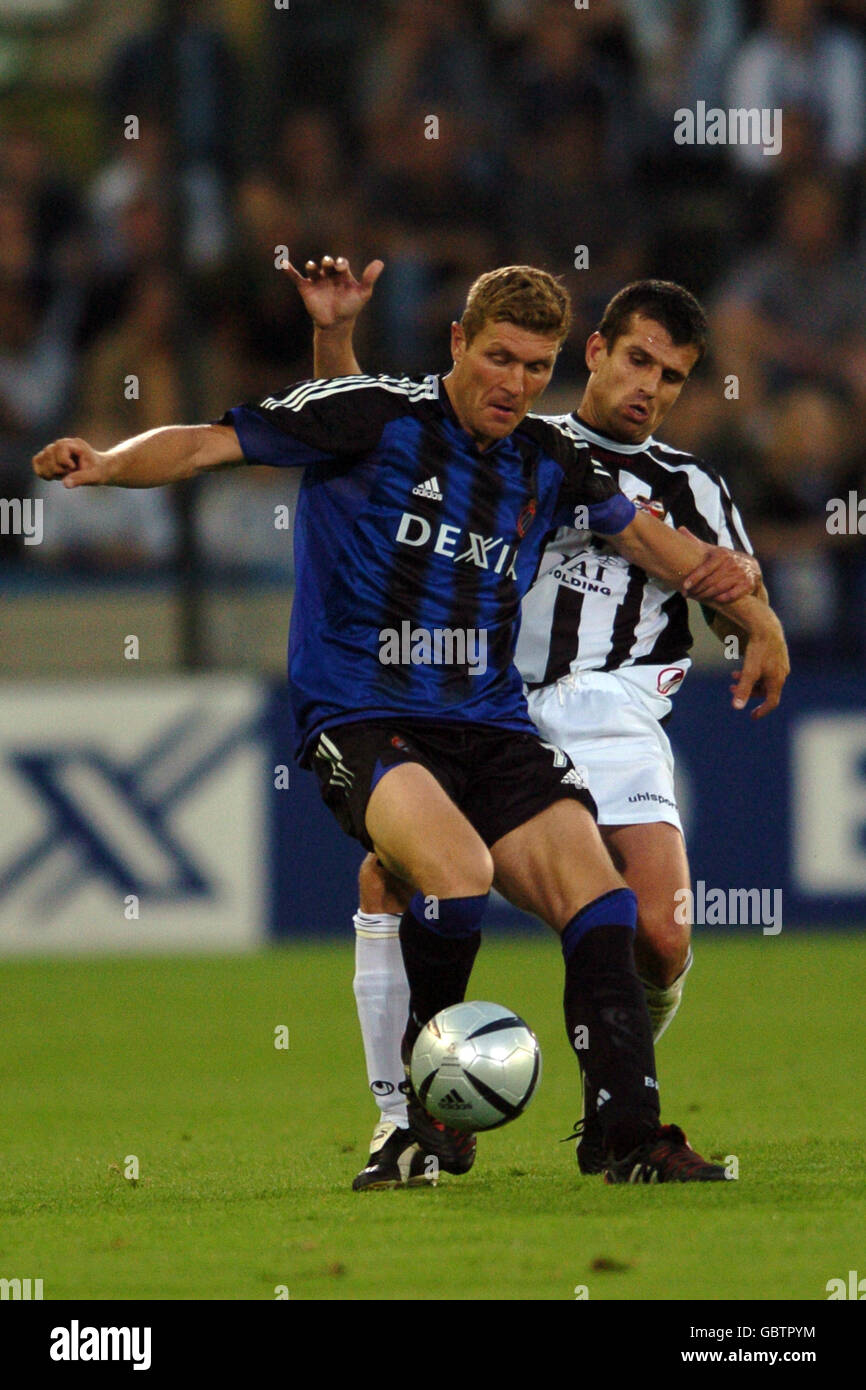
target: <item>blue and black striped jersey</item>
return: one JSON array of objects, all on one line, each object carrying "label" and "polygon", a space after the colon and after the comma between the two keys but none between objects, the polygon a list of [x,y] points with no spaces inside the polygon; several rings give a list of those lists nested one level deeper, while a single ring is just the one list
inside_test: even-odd
[{"label": "blue and black striped jersey", "polygon": [[278,466],[306,465],[295,521],[296,588],[289,643],[289,680],[302,757],[317,733],[328,726],[390,715],[478,723],[533,732],[514,659],[522,599],[536,574],[545,538],[584,506],[593,531],[616,535],[634,518],[634,508],[605,469],[560,426],[529,415],[514,432],[481,453],[458,421],[441,378],[434,375],[420,379],[358,376],[300,383],[283,394],[231,409],[222,420],[235,428],[247,461]]}]

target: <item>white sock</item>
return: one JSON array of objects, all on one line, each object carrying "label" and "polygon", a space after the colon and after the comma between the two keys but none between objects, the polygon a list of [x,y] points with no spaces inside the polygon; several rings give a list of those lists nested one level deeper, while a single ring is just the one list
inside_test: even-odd
[{"label": "white sock", "polygon": [[656,1043],[672,1021],[680,1005],[686,976],[693,963],[693,955],[690,948],[683,970],[669,986],[663,988],[641,979],[653,1028],[653,1039]]},{"label": "white sock", "polygon": [[356,938],[355,971],[353,984],[364,1047],[370,1088],[383,1117],[402,1128],[408,1128],[406,1101],[398,1087],[405,1077],[399,1048],[408,1016],[409,991],[399,941],[400,916],[391,914],[367,914],[359,910],[354,917]]}]

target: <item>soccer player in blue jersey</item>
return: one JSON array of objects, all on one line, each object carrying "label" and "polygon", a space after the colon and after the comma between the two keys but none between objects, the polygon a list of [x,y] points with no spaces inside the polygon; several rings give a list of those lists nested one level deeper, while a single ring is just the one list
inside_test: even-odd
[{"label": "soccer player in blue jersey", "polygon": [[[723,1181],[724,1169],[697,1156],[676,1126],[661,1125],[650,1020],[634,964],[635,898],[614,868],[594,824],[592,798],[564,753],[542,742],[529,718],[513,658],[521,601],[535,574],[546,534],[577,514],[631,562],[676,583],[702,559],[703,548],[635,509],[604,469],[560,427],[526,416],[550,377],[570,320],[567,296],[557,280],[531,267],[508,267],[479,278],[451,335],[453,369],[443,378],[356,377],[309,382],[228,412],[218,425],[160,428],[99,453],[81,439],[59,439],[33,459],[37,475],[77,485],[157,486],[244,461],[305,468],[295,530],[296,589],[289,649],[289,676],[301,761],[316,770],[325,800],[342,826],[415,891],[399,929],[411,1000],[404,1045],[408,1052],[422,1024],[440,1009],[463,998],[476,953],[485,904],[493,883],[515,903],[541,917],[560,935],[565,962],[565,1015],[569,1038],[590,1039],[577,1053],[598,1108],[607,1174],[611,1181]],[[787,667],[782,631],[769,609],[750,597],[719,607],[749,635],[738,703],[762,682],[769,702],[777,702]],[[475,1140],[434,1126],[410,1093],[410,1121],[417,1143],[404,1154],[407,1181],[419,1176],[430,1155],[455,1172],[472,1166]]]},{"label": "soccer player in blue jersey", "polygon": [[[601,837],[638,901],[635,959],[657,1041],[677,1011],[691,960],[689,923],[677,908],[691,881],[674,785],[672,753],[662,725],[672,713],[671,698],[688,671],[690,638],[686,600],[640,570],[619,561],[601,539],[569,527],[553,533],[524,606],[516,662],[528,686],[529,713],[545,740],[563,748],[586,778],[597,804]],[[706,558],[687,581],[692,597],[725,601],[753,592],[766,602],[759,567],[724,482],[709,464],[657,441],[654,435],[704,351],[708,327],[701,307],[683,286],[651,279],[628,285],[614,297],[586,348],[589,379],[578,411],[558,419],[618,480],[623,490],[656,513],[697,532],[707,544]],[[360,906],[355,916],[356,962],[354,986],[370,1084],[380,1110],[367,1165],[355,1180],[356,1190],[401,1184],[400,1159],[413,1142],[399,1079],[402,1073],[399,1051],[407,988],[397,933],[408,891],[369,855],[360,869]],[[351,329],[384,266],[376,260],[356,282],[345,258],[327,258],[293,277],[315,324],[316,375],[358,372]],[[601,1172],[604,1156],[589,1096],[577,1155],[582,1172]],[[707,613],[720,639],[737,630],[719,614]]]}]

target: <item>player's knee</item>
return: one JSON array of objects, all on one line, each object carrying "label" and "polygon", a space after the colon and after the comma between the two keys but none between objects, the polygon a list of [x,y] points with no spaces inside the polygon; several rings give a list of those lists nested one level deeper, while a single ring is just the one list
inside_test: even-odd
[{"label": "player's knee", "polygon": [[374,853],[369,853],[361,864],[359,872],[359,905],[362,912],[371,914],[386,913],[394,915],[401,915],[405,908],[411,895],[411,889],[386,871]]},{"label": "player's knee", "polygon": [[487,847],[480,840],[475,844],[454,845],[446,859],[444,855],[418,871],[418,881],[423,887],[423,891],[441,898],[459,898],[480,897],[488,894],[492,886],[494,874],[493,860]]},{"label": "player's knee", "polygon": [[466,861],[460,868],[460,880],[458,890],[448,895],[457,897],[482,896],[488,894],[492,887],[494,875],[494,865],[492,857],[486,846],[481,846],[471,855],[467,857]]},{"label": "player's knee", "polygon": [[639,974],[660,987],[667,987],[680,975],[686,964],[690,941],[690,926],[678,923],[669,914],[662,912],[656,913],[640,910],[635,945],[635,957]]},{"label": "player's knee", "polygon": [[380,913],[387,910],[384,905],[387,893],[385,871],[374,854],[368,853],[360,867],[358,880],[359,892],[359,900],[361,911],[368,913]]}]

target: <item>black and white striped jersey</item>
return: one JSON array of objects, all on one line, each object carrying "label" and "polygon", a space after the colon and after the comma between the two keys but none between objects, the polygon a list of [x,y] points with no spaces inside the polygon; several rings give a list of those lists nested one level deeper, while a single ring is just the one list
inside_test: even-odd
[{"label": "black and white striped jersey", "polygon": [[[553,683],[570,673],[640,668],[640,685],[652,686],[655,672],[659,694],[669,694],[682,679],[662,679],[674,662],[688,670],[687,654],[691,646],[687,600],[621,557],[590,532],[561,527],[546,545],[535,583],[523,601],[523,618],[515,661],[529,689]],[[618,481],[620,489],[635,503],[650,509],[672,527],[686,526],[700,539],[752,554],[752,548],[725,481],[711,465],[651,438],[640,444],[621,444],[593,430],[574,415],[555,417],[556,423],[567,428]]]}]

